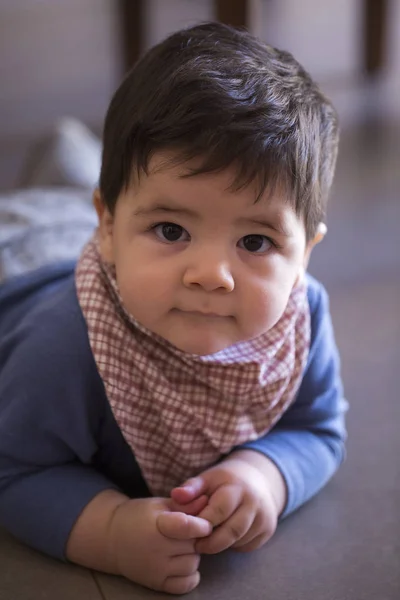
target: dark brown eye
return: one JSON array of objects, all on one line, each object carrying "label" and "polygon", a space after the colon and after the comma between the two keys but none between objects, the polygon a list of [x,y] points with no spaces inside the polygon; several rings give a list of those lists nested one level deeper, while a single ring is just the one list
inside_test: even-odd
[{"label": "dark brown eye", "polygon": [[251,253],[262,253],[268,251],[272,245],[271,241],[265,236],[256,234],[252,234],[243,237],[239,242],[239,246],[244,249]]},{"label": "dark brown eye", "polygon": [[189,239],[189,235],[187,231],[182,227],[174,223],[164,222],[166,223],[161,223],[155,226],[154,230],[157,236],[163,241],[169,242],[186,241]]}]

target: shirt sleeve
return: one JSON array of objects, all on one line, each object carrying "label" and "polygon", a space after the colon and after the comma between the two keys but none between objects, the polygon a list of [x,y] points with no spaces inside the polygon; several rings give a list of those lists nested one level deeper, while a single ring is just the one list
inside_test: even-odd
[{"label": "shirt sleeve", "polygon": [[290,514],[317,493],[328,481],[344,459],[346,434],[344,416],[348,405],[343,396],[343,389],[340,373],[340,360],[334,337],[327,294],[322,285],[312,280],[309,296],[311,319],[311,340],[309,356],[301,385],[295,401],[272,430],[264,436],[239,447],[256,450],[268,457],[277,465],[285,480],[287,488],[287,502],[281,518]]},{"label": "shirt sleeve", "polygon": [[41,311],[1,340],[0,347],[0,524],[20,540],[37,549],[64,560],[66,543],[73,525],[85,506],[100,492],[117,486],[91,465],[97,450],[98,431],[102,422],[101,405],[85,400],[105,392],[96,388],[99,383],[88,378],[88,370],[83,367],[91,357],[88,342],[82,335],[76,336],[74,332],[80,316],[63,310],[57,316],[50,305],[45,305]]}]

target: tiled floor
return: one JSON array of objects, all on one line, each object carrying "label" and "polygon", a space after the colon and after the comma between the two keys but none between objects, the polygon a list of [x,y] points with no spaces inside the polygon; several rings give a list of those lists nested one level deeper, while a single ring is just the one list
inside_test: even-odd
[{"label": "tiled floor", "polygon": [[[256,599],[266,596],[275,600],[373,600],[397,600],[400,596],[400,462],[400,437],[398,433],[400,422],[399,384],[400,352],[400,124],[380,123],[344,133],[337,180],[331,202],[328,238],[316,250],[310,270],[325,283],[329,291],[338,344],[341,350],[344,380],[351,407],[348,419],[349,436],[347,461],[336,477],[318,497],[281,525],[273,541],[261,551],[245,556],[226,554],[203,560],[203,583],[190,597],[196,600],[205,598]],[[23,547],[4,534],[0,534],[0,600],[101,600],[153,599],[161,596],[115,578],[91,573],[83,569],[63,565]]]}]

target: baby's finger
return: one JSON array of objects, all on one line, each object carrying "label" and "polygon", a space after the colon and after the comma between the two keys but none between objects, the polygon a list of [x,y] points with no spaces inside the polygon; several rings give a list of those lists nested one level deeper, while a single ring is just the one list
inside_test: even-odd
[{"label": "baby's finger", "polygon": [[176,576],[167,577],[163,585],[162,591],[172,594],[178,595],[187,593],[191,591],[199,585],[200,579],[200,574],[197,570],[194,574],[182,577],[174,577]]},{"label": "baby's finger", "polygon": [[168,566],[168,571],[171,576],[179,576],[181,577],[194,574],[198,570],[200,562],[200,555],[196,553],[187,554],[176,556],[171,557]]},{"label": "baby's finger", "polygon": [[[235,550],[246,552],[252,550],[261,546],[273,536],[276,528],[276,523],[272,520],[267,520],[259,513],[256,517],[251,528],[249,530],[246,535],[236,542],[233,547]],[[257,538],[258,542],[254,542]],[[248,545],[250,549],[246,549]]]},{"label": "baby's finger", "polygon": [[198,516],[209,521],[214,527],[216,527],[230,518],[240,505],[242,496],[242,492],[240,486],[223,486],[215,491],[209,499],[208,503]]},{"label": "baby's finger", "polygon": [[201,496],[186,504],[180,504],[173,499],[170,499],[170,507],[172,511],[177,512],[182,512],[189,515],[197,515],[204,509],[208,502],[208,498],[205,494]]},{"label": "baby's finger", "polygon": [[238,552],[247,553],[245,552],[250,552],[259,548],[263,546],[268,540],[268,536],[264,534],[260,534],[249,541],[243,544],[240,543],[237,545],[232,546],[232,549]]},{"label": "baby's finger", "polygon": [[247,533],[237,540],[232,546],[232,548],[239,550],[240,548],[245,546],[251,542],[257,537],[265,533],[262,527],[262,521],[258,513],[255,517],[251,526],[248,530]]},{"label": "baby's finger", "polygon": [[169,538],[177,540],[190,540],[196,538],[201,538],[210,535],[212,528],[211,524],[204,519],[195,516],[187,515],[183,513],[175,512],[161,512],[157,518],[157,527],[160,533]]},{"label": "baby's finger", "polygon": [[174,488],[171,492],[171,498],[179,504],[185,504],[190,502],[202,495],[206,492],[206,484],[204,480],[201,476],[197,476],[199,477],[194,477],[188,480],[181,486]]},{"label": "baby's finger", "polygon": [[201,554],[213,554],[221,552],[234,545],[239,540],[243,538],[252,527],[254,519],[254,512],[245,506],[241,506],[230,518],[216,529],[213,532],[210,536],[195,543],[195,550]]}]

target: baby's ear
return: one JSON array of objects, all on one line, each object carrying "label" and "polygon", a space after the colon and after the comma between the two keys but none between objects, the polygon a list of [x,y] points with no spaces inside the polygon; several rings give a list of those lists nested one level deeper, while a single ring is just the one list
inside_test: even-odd
[{"label": "baby's ear", "polygon": [[327,227],[325,223],[321,222],[320,222],[317,227],[317,231],[311,243],[312,243],[312,247],[321,242],[324,238],[327,233]]},{"label": "baby's ear", "polygon": [[97,213],[99,222],[98,232],[99,230],[100,253],[104,261],[113,264],[114,260],[113,253],[113,227],[114,221],[113,217],[106,206],[102,198],[100,190],[96,188],[93,195],[93,203]]},{"label": "baby's ear", "polygon": [[327,232],[327,228],[324,223],[320,223],[317,228],[317,231],[313,239],[309,240],[306,245],[303,262],[295,282],[295,286],[298,285],[303,278],[308,266],[309,260],[314,246],[323,240]]},{"label": "baby's ear", "polygon": [[323,240],[327,232],[327,226],[322,222],[318,224],[316,232],[314,238],[308,241],[306,247],[304,259],[304,270],[308,269],[307,268],[311,253],[314,247]]}]

